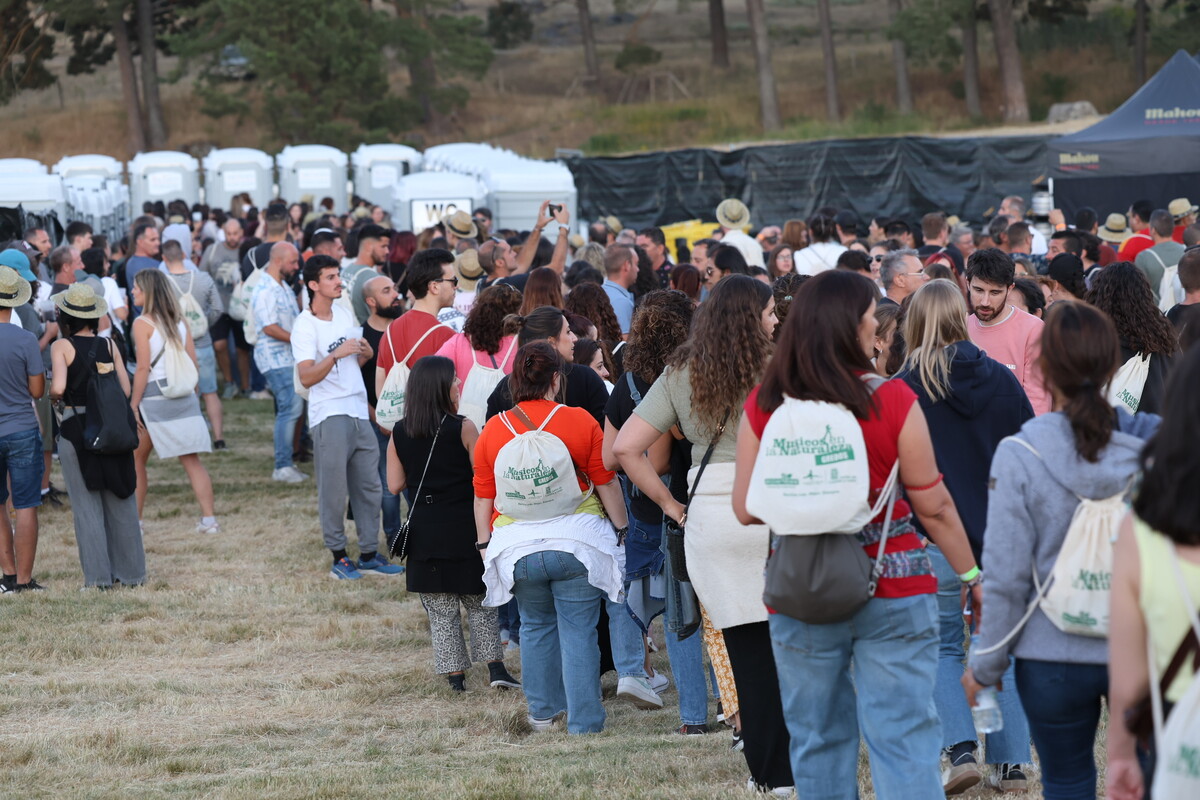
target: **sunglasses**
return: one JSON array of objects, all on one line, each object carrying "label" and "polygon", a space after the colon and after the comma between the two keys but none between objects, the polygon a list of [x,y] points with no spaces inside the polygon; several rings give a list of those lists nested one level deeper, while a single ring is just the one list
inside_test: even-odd
[{"label": "sunglasses", "polygon": [[881,254],[877,254],[872,256],[871,257],[872,261],[878,263],[882,262],[885,256]]}]

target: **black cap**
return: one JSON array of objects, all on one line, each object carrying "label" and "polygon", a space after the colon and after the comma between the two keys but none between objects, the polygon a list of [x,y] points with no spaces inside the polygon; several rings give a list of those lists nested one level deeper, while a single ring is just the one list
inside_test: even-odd
[{"label": "black cap", "polygon": [[1081,279],[1084,274],[1083,261],[1077,256],[1070,253],[1060,253],[1051,260],[1048,270],[1048,276],[1059,283],[1067,283],[1072,282],[1073,277]]}]

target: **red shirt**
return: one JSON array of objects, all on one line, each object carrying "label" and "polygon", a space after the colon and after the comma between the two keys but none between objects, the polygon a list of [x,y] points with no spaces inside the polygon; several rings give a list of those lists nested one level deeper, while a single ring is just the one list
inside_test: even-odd
[{"label": "red shirt", "polygon": [[411,310],[389,324],[387,331],[383,335],[377,361],[377,367],[383,369],[386,374],[394,364],[397,358],[405,356],[429,329],[438,326],[420,344],[408,359],[407,363],[410,368],[422,357],[436,354],[440,347],[455,334],[453,329],[438,322],[434,316],[420,310]]},{"label": "red shirt", "polygon": [[[874,504],[883,488],[898,457],[898,437],[911,408],[918,400],[912,389],[902,381],[887,381],[878,388],[873,396],[877,408],[868,419],[859,421],[867,451],[871,488],[869,502]],[[881,578],[876,597],[894,598],[933,593],[937,591],[937,577],[931,573],[897,578]],[[771,414],[762,411],[757,402],[759,388],[755,387],[747,398],[744,408],[746,419],[754,432],[760,439]],[[885,553],[891,554],[924,549],[924,545],[919,535],[911,531],[898,536],[889,536]],[[893,511],[893,520],[901,519],[911,514],[911,507],[902,496],[897,498]],[[863,546],[868,556],[874,559],[877,553],[877,544]],[[881,522],[882,514],[872,522]]]},{"label": "red shirt", "polygon": [[1133,262],[1139,253],[1153,246],[1154,242],[1149,233],[1149,228],[1147,227],[1124,241],[1121,245],[1118,251],[1118,256],[1119,260]]}]

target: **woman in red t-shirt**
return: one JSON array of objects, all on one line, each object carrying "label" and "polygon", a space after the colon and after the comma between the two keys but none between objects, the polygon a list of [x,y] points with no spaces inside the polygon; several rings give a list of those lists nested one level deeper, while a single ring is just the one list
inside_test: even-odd
[{"label": "woman in red t-shirt", "polygon": [[[857,790],[857,762],[860,720],[870,756],[875,791],[880,798],[941,797],[940,728],[933,702],[938,653],[939,631],[935,597],[937,580],[921,539],[910,522],[914,512],[979,602],[978,570],[959,517],[938,470],[925,418],[910,387],[898,381],[885,382],[872,394],[863,377],[871,372],[877,291],[869,279],[851,272],[829,270],[807,281],[795,295],[777,349],[760,386],[749,395],[738,433],[733,507],[743,525],[759,522],[746,510],[746,495],[764,428],[785,397],[841,404],[858,418],[867,450],[871,490],[869,499],[873,504],[897,461],[907,500],[896,500],[876,595],[847,622],[812,625],[775,612],[769,622],[785,715],[790,734],[793,776],[798,797],[855,798]],[[857,536],[868,556],[875,559],[883,521],[875,518]]]}]

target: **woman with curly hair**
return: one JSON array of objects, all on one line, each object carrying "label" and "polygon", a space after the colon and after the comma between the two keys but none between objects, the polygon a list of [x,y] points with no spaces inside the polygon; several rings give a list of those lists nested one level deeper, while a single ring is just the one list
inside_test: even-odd
[{"label": "woman with curly hair", "polygon": [[619,375],[623,370],[624,337],[607,293],[599,286],[591,283],[578,286],[567,296],[564,307],[568,314],[581,316],[589,320],[596,330],[591,337],[601,344],[607,361],[607,367],[612,375]]},{"label": "woman with curly hair", "polygon": [[523,294],[523,301],[518,314],[527,315],[534,309],[544,306],[553,306],[560,309],[564,307],[561,276],[550,267],[538,267],[530,272]]},{"label": "woman with curly hair", "polygon": [[[630,529],[626,542],[625,583],[629,611],[628,624],[637,624],[639,635],[645,635],[655,617],[667,610],[665,644],[679,694],[680,734],[691,735],[707,733],[707,689],[704,673],[702,636],[695,632],[681,640],[677,634],[681,625],[678,616],[678,584],[673,580],[660,547],[664,518],[662,509],[637,489],[629,489]],[[606,467],[618,467],[612,446],[620,429],[634,413],[634,409],[662,373],[672,353],[686,340],[695,308],[690,299],[679,291],[659,290],[648,294],[633,316],[626,362],[627,370],[617,382],[605,410],[603,455]],[[690,445],[664,433],[651,448],[651,458],[658,470],[669,471],[672,495],[682,501],[686,500]],[[727,711],[735,711],[737,706],[727,705]]]},{"label": "woman with curly hair", "polygon": [[[1179,350],[1178,334],[1159,308],[1150,285],[1144,273],[1130,261],[1113,262],[1096,274],[1092,286],[1086,297],[1087,302],[1106,313],[1114,322],[1120,342],[1120,366],[1109,387],[1109,401],[1115,405],[1122,404],[1132,412],[1160,413],[1168,373],[1174,356]],[[1131,372],[1142,373],[1138,362],[1147,362],[1144,381],[1139,387],[1137,377],[1131,380],[1126,377]]]},{"label": "woman with curly hair", "polygon": [[461,384],[460,412],[480,426],[484,423],[483,413],[488,397],[502,377],[511,373],[516,349],[516,330],[513,325],[505,326],[505,319],[516,313],[522,301],[521,292],[509,284],[494,284],[480,292],[468,315],[462,332],[454,335],[443,344],[435,354],[450,359],[454,364],[456,375]]},{"label": "woman with curly hair", "polygon": [[[768,531],[765,525],[742,526],[733,515],[732,498],[737,429],[745,399],[760,379],[772,350],[771,337],[775,328],[774,300],[769,286],[744,274],[723,277],[697,312],[690,337],[670,358],[670,367],[656,380],[615,438],[612,450],[631,481],[673,521],[686,526],[685,551],[691,581],[712,626],[722,632],[738,700],[745,757],[755,786],[771,789],[792,786],[788,733],[784,722],[765,609],[762,600]],[[697,484],[687,507],[664,485],[646,452],[676,425],[691,444],[692,465],[688,480]],[[722,672],[719,654],[714,654],[714,668]],[[723,702],[729,694],[722,682]]]}]

